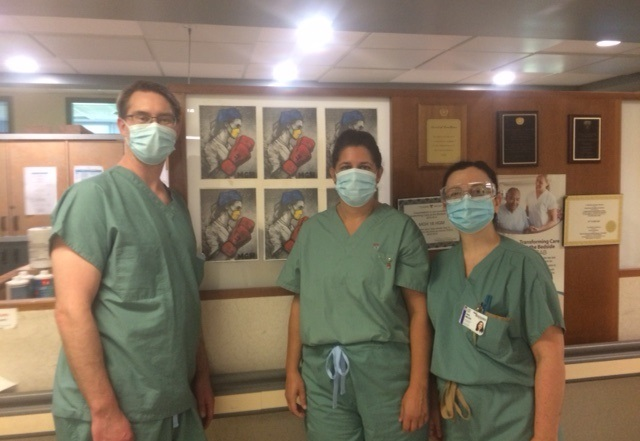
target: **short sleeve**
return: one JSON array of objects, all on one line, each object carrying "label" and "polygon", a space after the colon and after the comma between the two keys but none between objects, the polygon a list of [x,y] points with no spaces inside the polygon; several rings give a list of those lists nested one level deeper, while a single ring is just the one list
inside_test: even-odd
[{"label": "short sleeve", "polygon": [[397,265],[396,270],[396,278],[395,285],[424,293],[427,292],[428,279],[429,275],[428,248],[422,233],[411,219],[407,219],[401,239]]},{"label": "short sleeve", "polygon": [[105,267],[110,249],[109,233],[107,225],[107,214],[105,210],[105,197],[103,189],[92,183],[85,181],[84,183],[73,185],[63,194],[52,214],[52,239],[58,235],[67,246],[102,272]]}]

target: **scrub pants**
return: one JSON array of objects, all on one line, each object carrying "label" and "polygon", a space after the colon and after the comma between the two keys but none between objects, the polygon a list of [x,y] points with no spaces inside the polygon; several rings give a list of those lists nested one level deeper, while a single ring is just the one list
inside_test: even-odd
[{"label": "scrub pants", "polygon": [[399,420],[401,401],[408,386],[410,369],[410,350],[408,344],[392,343],[363,343],[343,346],[343,351],[349,361],[349,370],[346,376],[345,393],[337,396],[336,409],[333,408],[333,382],[327,374],[326,360],[335,345],[311,346],[303,346],[302,365],[302,375],[306,390],[307,405],[305,424],[308,441],[423,441],[427,439],[428,424],[413,432],[403,432]]},{"label": "scrub pants", "polygon": [[[206,441],[206,437],[204,431],[201,420],[195,407],[178,415],[161,420],[157,420],[131,423],[136,441]],[[63,441],[92,441],[90,421],[86,421],[68,418],[54,417],[55,428],[56,432],[56,439]]]},{"label": "scrub pants", "polygon": [[[452,420],[443,420],[443,436],[446,441],[528,441],[533,437],[534,417],[534,387],[527,387],[513,384],[503,383],[490,385],[472,386],[458,384],[458,387],[471,411],[471,417],[467,420],[463,420],[457,413]],[[438,378],[438,386],[441,396],[444,389],[445,380]],[[557,438],[562,441],[561,430]]]}]

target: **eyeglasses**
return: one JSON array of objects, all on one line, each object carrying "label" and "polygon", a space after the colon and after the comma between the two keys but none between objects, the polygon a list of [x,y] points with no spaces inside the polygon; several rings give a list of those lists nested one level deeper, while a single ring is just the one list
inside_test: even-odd
[{"label": "eyeglasses", "polygon": [[148,124],[155,120],[158,124],[171,127],[176,125],[177,121],[176,117],[171,114],[162,114],[155,116],[149,114],[144,112],[138,112],[131,114],[127,115],[124,117],[132,119],[134,123],[139,124]]},{"label": "eyeglasses", "polygon": [[440,194],[442,201],[448,204],[456,203],[460,202],[465,195],[469,195],[470,198],[475,200],[490,199],[496,196],[497,192],[495,184],[488,182],[475,182],[463,186],[461,185],[448,186],[444,187],[440,190]]}]

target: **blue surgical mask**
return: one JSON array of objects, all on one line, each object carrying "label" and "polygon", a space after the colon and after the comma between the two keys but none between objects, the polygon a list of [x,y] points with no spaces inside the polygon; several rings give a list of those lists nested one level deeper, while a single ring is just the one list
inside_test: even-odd
[{"label": "blue surgical mask", "polygon": [[491,222],[494,217],[494,210],[493,199],[474,199],[467,194],[458,202],[446,204],[446,210],[449,219],[456,229],[469,234],[479,231]]},{"label": "blue surgical mask", "polygon": [[341,199],[350,206],[355,207],[360,207],[367,203],[375,193],[377,184],[376,180],[377,176],[373,172],[356,168],[352,168],[338,172],[336,175],[336,190]]},{"label": "blue surgical mask", "polygon": [[137,159],[146,164],[151,165],[156,165],[162,163],[175,149],[175,144],[177,136],[176,132],[170,128],[154,122],[149,124],[137,124],[128,126],[129,130],[129,136],[128,143],[131,150]]}]

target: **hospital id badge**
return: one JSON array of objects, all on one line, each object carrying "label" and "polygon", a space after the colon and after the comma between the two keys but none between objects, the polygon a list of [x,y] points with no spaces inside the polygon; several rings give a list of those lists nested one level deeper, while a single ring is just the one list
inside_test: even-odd
[{"label": "hospital id badge", "polygon": [[478,335],[483,335],[486,325],[488,317],[475,309],[471,308],[467,306],[464,306],[459,319],[459,323],[473,332]]}]

